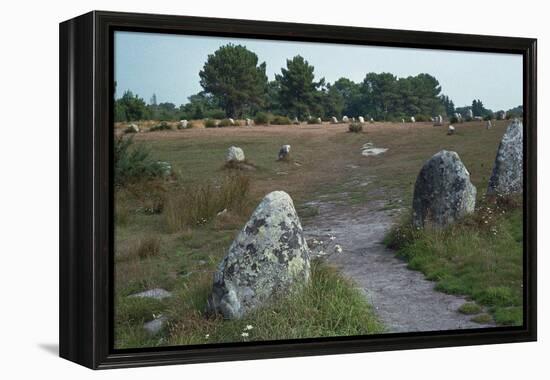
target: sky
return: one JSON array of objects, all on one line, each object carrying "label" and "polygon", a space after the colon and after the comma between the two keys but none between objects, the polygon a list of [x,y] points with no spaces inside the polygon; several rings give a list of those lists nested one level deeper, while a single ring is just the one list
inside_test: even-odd
[{"label": "sky", "polygon": [[243,45],[258,55],[259,63],[266,62],[268,79],[273,80],[282,67],[286,67],[286,60],[300,54],[314,67],[316,79],[324,77],[330,84],[342,77],[358,82],[362,82],[368,72],[388,72],[400,77],[414,76],[424,72],[438,78],[444,94],[448,95],[457,107],[471,105],[473,99],[481,99],[485,107],[494,110],[507,110],[522,104],[522,55],[400,48],[285,41],[193,36],[117,31],[115,35],[115,51],[114,66],[118,97],[127,89],[149,102],[152,95],[156,94],[158,103],[169,102],[179,105],[187,103],[187,97],[201,91],[199,74],[209,54],[213,54],[220,46],[230,43]]}]

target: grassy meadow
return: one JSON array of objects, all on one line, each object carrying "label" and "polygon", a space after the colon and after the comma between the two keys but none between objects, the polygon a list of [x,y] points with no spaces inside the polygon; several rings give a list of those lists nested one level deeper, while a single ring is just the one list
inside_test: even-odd
[{"label": "grassy meadow", "polygon": [[[135,146],[145,146],[154,160],[169,162],[173,172],[169,177],[130,182],[115,190],[115,347],[121,348],[369,334],[384,332],[384,326],[379,322],[364,296],[353,284],[325,262],[314,261],[311,283],[240,321],[224,321],[219,318],[205,318],[204,311],[207,297],[211,289],[213,272],[234,238],[261,199],[272,190],[284,190],[291,196],[304,225],[318,210],[305,203],[319,198],[358,205],[374,200],[383,200],[384,209],[410,209],[415,178],[424,162],[441,149],[456,150],[471,174],[471,180],[477,188],[480,207],[474,215],[444,231],[410,231],[405,220],[388,236],[387,243],[409,262],[411,268],[425,273],[441,291],[469,296],[473,305],[464,310],[480,320],[489,318],[499,324],[521,324],[522,237],[521,210],[515,202],[500,200],[492,202],[483,199],[499,142],[509,121],[497,121],[492,129],[486,131],[484,121],[456,124],[456,135],[448,136],[445,127],[433,127],[431,123],[366,123],[361,133],[349,133],[347,125],[289,125],[210,128],[176,129],[132,134]],[[242,148],[250,165],[246,171],[223,168],[227,148],[232,145]],[[168,323],[159,334],[151,336],[141,326],[161,314],[168,317]],[[128,296],[151,288],[162,288],[172,292],[172,297],[156,300]],[[380,156],[363,157],[360,148],[368,142],[389,150]],[[279,146],[291,144],[291,159],[284,162],[276,161]],[[114,133],[121,134],[127,124],[117,123]],[[156,123],[138,123],[149,127]]]}]

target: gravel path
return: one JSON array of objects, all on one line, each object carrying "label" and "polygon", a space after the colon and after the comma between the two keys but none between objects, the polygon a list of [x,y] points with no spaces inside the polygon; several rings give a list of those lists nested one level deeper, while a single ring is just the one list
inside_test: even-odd
[{"label": "gravel path", "polygon": [[[349,277],[362,289],[389,332],[403,332],[449,330],[488,327],[493,326],[480,324],[470,321],[470,316],[461,314],[456,310],[467,300],[462,297],[441,293],[434,289],[435,283],[426,279],[422,273],[407,269],[407,263],[395,256],[395,252],[386,248],[382,241],[395,219],[396,211],[380,211],[382,203],[371,203],[370,207],[353,207],[346,205],[313,202],[319,209],[319,215],[304,222],[304,230],[314,253],[323,256]],[[339,246],[343,251],[338,254]]]}]

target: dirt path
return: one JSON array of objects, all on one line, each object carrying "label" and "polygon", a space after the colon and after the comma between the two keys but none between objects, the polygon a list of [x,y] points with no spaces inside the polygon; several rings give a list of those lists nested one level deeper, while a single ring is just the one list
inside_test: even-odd
[{"label": "dirt path", "polygon": [[[461,314],[457,310],[467,299],[442,293],[434,289],[435,283],[426,279],[422,273],[407,269],[407,264],[383,245],[382,241],[395,219],[395,212],[381,210],[382,202],[371,202],[369,206],[356,207],[335,203],[311,202],[320,209],[318,215],[304,222],[304,230],[314,253],[325,256],[329,262],[341,269],[345,275],[349,276],[366,294],[369,301],[389,332],[404,332],[446,330],[491,327],[470,321],[470,316]],[[338,254],[339,246],[343,250]]]}]

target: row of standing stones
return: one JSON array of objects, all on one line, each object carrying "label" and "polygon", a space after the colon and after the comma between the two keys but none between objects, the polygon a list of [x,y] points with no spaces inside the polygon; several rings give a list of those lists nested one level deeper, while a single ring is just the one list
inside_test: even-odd
[{"label": "row of standing stones", "polygon": [[[239,319],[279,294],[287,294],[292,287],[308,282],[310,275],[310,261],[311,253],[306,242],[301,224],[290,196],[283,191],[275,191],[265,197],[234,241],[215,272],[213,288],[207,303],[207,314],[220,313],[227,319]],[[465,215],[474,211],[477,191],[471,182],[469,173],[456,152],[443,150],[431,157],[423,166],[416,180],[413,199],[413,224],[420,229],[428,223],[437,227],[442,227],[453,223]],[[522,156],[523,130],[521,122],[515,121],[508,128],[499,146],[492,174],[487,189],[488,195],[522,193]],[[162,315],[143,326],[151,334],[157,334],[168,319]],[[163,289],[152,289],[130,297],[151,297],[161,299],[173,295]],[[230,147],[226,157],[227,161],[244,161],[245,157],[242,148]],[[284,145],[280,148],[278,160],[288,156],[291,145]]]},{"label": "row of standing stones", "polygon": [[[233,242],[214,275],[213,288],[207,303],[207,314],[220,314],[227,319],[240,319],[255,309],[265,304],[275,296],[286,294],[296,285],[307,283],[310,276],[310,253],[300,221],[291,198],[285,191],[275,191],[268,194],[257,207],[249,220]],[[440,227],[451,224],[465,215],[474,211],[477,191],[471,182],[469,173],[456,152],[442,150],[430,158],[423,166],[416,180],[413,199],[413,224],[420,228],[424,227],[428,222]],[[522,192],[522,163],[523,127],[521,122],[515,120],[506,130],[498,149],[492,174],[487,189],[487,194],[508,194]],[[234,157],[245,159],[242,150],[230,148]]]}]

